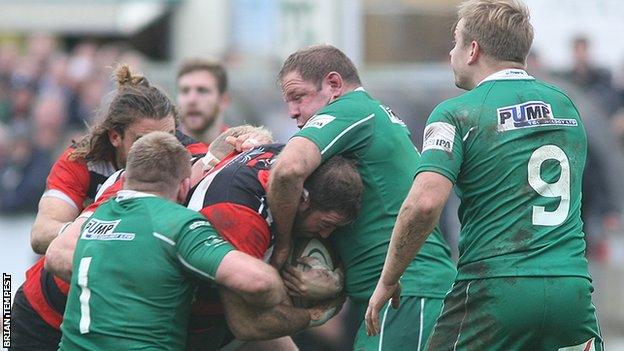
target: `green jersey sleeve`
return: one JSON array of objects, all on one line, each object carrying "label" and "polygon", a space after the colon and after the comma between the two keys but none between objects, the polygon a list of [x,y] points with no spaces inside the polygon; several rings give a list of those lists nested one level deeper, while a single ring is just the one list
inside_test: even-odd
[{"label": "green jersey sleeve", "polygon": [[444,106],[440,105],[433,111],[428,119],[427,124],[424,130],[423,145],[420,164],[417,170],[417,174],[426,171],[432,171],[443,175],[448,178],[451,182],[455,183],[459,174],[464,154],[464,147],[459,124],[450,112]]},{"label": "green jersey sleeve", "polygon": [[178,237],[176,245],[177,249],[177,258],[182,265],[186,268],[189,273],[202,279],[215,280],[217,270],[225,255],[235,249],[219,235],[206,219],[196,219],[185,224],[185,227]]},{"label": "green jersey sleeve", "polygon": [[321,114],[314,115],[306,124],[295,136],[304,137],[316,144],[322,156],[322,162],[338,154],[355,155],[365,150],[371,142],[373,131],[374,114],[357,117],[347,116],[338,109],[334,108]]}]

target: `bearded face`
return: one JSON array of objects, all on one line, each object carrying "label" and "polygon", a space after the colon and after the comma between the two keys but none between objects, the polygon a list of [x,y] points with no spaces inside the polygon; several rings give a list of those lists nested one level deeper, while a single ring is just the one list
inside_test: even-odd
[{"label": "bearded face", "polygon": [[218,83],[216,77],[209,71],[202,70],[198,71],[193,71],[183,75],[178,80],[178,93],[177,100],[181,115],[181,122],[185,129],[190,133],[198,135],[203,133],[212,127],[220,112],[224,104],[224,95],[218,89]]}]

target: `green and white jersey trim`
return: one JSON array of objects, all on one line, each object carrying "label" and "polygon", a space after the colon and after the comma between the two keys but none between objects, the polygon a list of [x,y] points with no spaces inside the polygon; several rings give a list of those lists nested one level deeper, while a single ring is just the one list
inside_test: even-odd
[{"label": "green and white jersey trim", "polygon": [[477,87],[484,83],[488,81],[499,80],[535,80],[534,76],[531,76],[525,71],[521,69],[505,69],[494,73],[490,75],[477,84],[476,88]]},{"label": "green and white jersey trim", "polygon": [[350,126],[345,129],[339,134],[322,150],[321,151],[321,155],[325,154],[338,140],[351,130],[365,122],[371,119],[376,115],[372,114],[371,114],[366,117],[356,122]]},{"label": "green and white jersey trim", "polygon": [[117,192],[117,196],[115,197],[115,201],[119,202],[132,199],[146,197],[156,197],[156,195],[138,191],[132,190],[121,190]]}]

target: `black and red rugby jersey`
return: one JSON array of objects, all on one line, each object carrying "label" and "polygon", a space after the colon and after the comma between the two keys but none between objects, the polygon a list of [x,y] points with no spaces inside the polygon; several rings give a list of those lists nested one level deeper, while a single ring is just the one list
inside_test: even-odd
[{"label": "black and red rugby jersey", "polygon": [[266,201],[266,194],[270,168],[283,148],[283,144],[267,144],[240,154],[233,158],[224,165],[217,165],[214,171],[209,172],[192,190],[187,204],[188,208],[202,213],[210,222],[217,232],[231,243],[239,250],[257,258],[263,258],[272,241],[271,232],[272,219]]},{"label": "black and red rugby jersey", "polygon": [[[67,149],[54,164],[47,179],[47,189],[43,196],[50,196],[62,199],[80,211],[93,200],[100,187],[116,170],[110,161],[100,161],[70,160],[69,156],[74,149],[73,145]],[[26,279],[23,285],[24,296],[32,308],[46,323],[54,328],[59,330],[64,311],[69,287],[68,284],[44,269],[45,257],[41,257],[26,273]],[[208,146],[176,130],[176,137],[194,157],[201,157],[207,153]]]},{"label": "black and red rugby jersey", "polygon": [[[188,208],[201,212],[221,236],[225,238],[237,249],[261,260],[272,243],[272,218],[266,203],[266,193],[270,168],[283,148],[284,144],[268,144],[237,155],[229,160],[224,159],[193,188],[187,204]],[[214,328],[218,328],[220,323],[224,323],[223,308],[214,285],[207,282],[201,282],[196,293],[189,322],[189,333],[202,333],[209,332]]]}]

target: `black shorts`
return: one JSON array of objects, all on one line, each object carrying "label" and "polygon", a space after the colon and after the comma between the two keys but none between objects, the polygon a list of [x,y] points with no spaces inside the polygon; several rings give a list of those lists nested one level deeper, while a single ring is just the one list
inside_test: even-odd
[{"label": "black shorts", "polygon": [[224,315],[216,319],[219,321],[210,327],[200,331],[189,331],[187,336],[186,351],[216,351],[227,345],[235,339],[228,327]]},{"label": "black shorts", "polygon": [[24,295],[22,286],[16,292],[11,312],[11,345],[10,350],[19,351],[57,351],[61,337],[61,331],[47,324],[34,310]]}]

